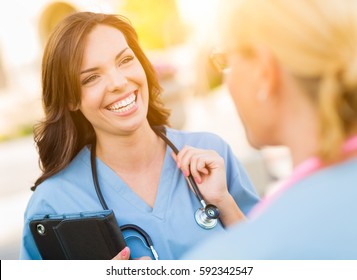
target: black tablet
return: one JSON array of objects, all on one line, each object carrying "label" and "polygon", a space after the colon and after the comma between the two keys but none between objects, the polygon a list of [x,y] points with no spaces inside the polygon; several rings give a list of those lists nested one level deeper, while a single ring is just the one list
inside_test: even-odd
[{"label": "black tablet", "polygon": [[30,229],[36,244],[42,258],[46,260],[61,260],[65,259],[78,260],[107,260],[111,259],[119,253],[126,245],[123,236],[115,218],[114,212],[111,209],[98,212],[85,212],[73,214],[59,215],[45,215],[41,217],[36,217],[30,221]]}]

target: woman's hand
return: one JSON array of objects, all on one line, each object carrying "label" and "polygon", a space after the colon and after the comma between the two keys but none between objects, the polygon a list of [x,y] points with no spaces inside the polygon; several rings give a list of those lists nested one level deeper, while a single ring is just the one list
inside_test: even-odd
[{"label": "woman's hand", "polygon": [[[112,260],[129,260],[130,258],[130,251],[129,247],[125,247],[122,251],[117,254]],[[151,260],[151,258],[147,256],[144,256],[137,259],[138,260]]]},{"label": "woman's hand", "polygon": [[173,152],[173,156],[178,166],[182,171],[186,178],[191,174],[199,188],[200,191],[205,200],[210,201],[208,203],[219,204],[229,196],[226,180],[226,172],[223,158],[216,152],[212,150],[206,150],[194,148],[190,146],[185,146],[176,156]]},{"label": "woman's hand", "polygon": [[194,148],[190,146],[185,146],[176,156],[173,152],[172,155],[178,166],[182,171],[186,178],[190,173],[193,177],[201,193],[207,204],[214,204],[220,209],[220,219],[225,226],[229,226],[244,219],[245,217],[228,190],[226,176],[226,172],[224,160],[218,153],[212,150],[205,150]]}]

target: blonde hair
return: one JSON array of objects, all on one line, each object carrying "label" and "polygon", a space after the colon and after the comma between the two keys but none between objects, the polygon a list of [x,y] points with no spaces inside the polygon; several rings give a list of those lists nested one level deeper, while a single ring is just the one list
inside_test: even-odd
[{"label": "blonde hair", "polygon": [[357,0],[300,0],[296,1],[284,0],[225,0],[224,3],[227,8],[224,12],[222,34],[223,42],[226,48],[240,51],[244,55],[252,54],[253,46],[263,46],[269,49],[280,63],[296,77],[316,105],[319,118],[319,156],[324,160],[330,160],[339,154],[342,143],[356,127],[357,121]]}]

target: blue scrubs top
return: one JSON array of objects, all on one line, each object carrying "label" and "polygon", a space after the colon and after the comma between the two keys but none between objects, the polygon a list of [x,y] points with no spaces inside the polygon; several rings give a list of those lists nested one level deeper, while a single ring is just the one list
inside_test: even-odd
[{"label": "blue scrubs top", "polygon": [[357,224],[356,220],[357,206],[357,160],[351,160],[331,167],[323,169],[305,178],[292,186],[270,205],[255,219],[241,223],[223,233],[210,238],[205,241],[183,257],[185,259],[270,259],[279,260],[284,259],[297,260],[352,259],[357,260]]},{"label": "blue scrubs top", "polygon": [[[156,199],[153,208],[148,205],[127,186],[116,173],[98,158],[97,163],[98,177],[102,192],[109,209],[113,209],[119,225],[132,224],[138,225],[148,233],[152,240],[160,259],[178,259],[198,242],[225,230],[218,224],[214,229],[206,230],[198,226],[194,218],[194,213],[201,206],[194,193],[190,190],[182,173],[177,167],[171,156],[171,150],[168,146],[165,157]],[[25,214],[25,220],[20,259],[41,259],[29,229],[29,223],[34,216],[48,214],[64,214],[88,211],[99,211],[103,209],[97,197],[93,183],[90,162],[90,150],[86,147],[80,151],[67,168],[49,178],[39,185],[29,201]],[[203,149],[211,149],[216,151],[224,158],[227,171],[227,181],[230,192],[243,212],[247,214],[258,201],[258,197],[246,173],[228,145],[219,137],[211,133],[194,133],[178,131],[168,128],[167,136],[180,150],[184,145],[188,145]],[[151,252],[141,236],[134,231],[129,230],[122,232],[131,251],[132,258],[143,256],[152,256]]]}]

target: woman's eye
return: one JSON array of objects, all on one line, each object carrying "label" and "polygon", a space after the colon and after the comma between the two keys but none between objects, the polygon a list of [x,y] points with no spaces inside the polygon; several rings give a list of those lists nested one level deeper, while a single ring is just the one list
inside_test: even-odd
[{"label": "woman's eye", "polygon": [[119,66],[123,65],[128,63],[134,59],[134,56],[127,56],[125,57],[120,61]]},{"label": "woman's eye", "polygon": [[98,78],[98,75],[91,75],[91,76],[87,78],[82,81],[82,85],[85,85],[91,82],[92,82]]}]

